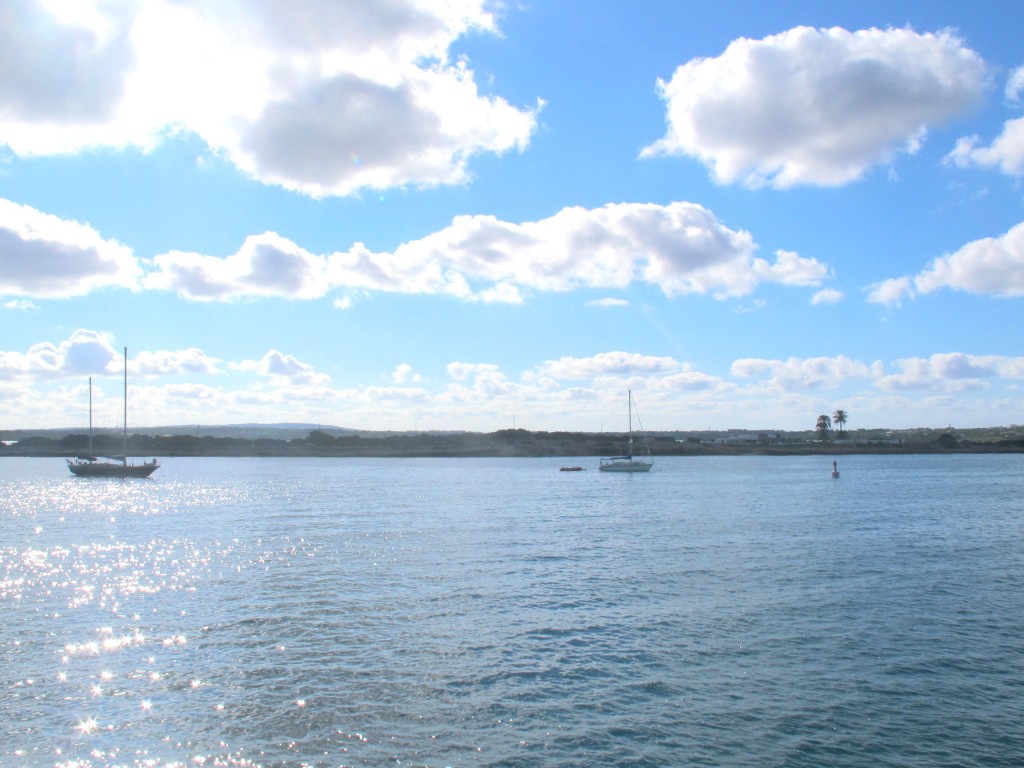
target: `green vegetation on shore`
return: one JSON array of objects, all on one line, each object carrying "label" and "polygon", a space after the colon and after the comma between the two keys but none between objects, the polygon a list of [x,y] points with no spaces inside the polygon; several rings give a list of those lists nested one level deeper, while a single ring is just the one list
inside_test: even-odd
[{"label": "green vegetation on shore", "polygon": [[[619,433],[550,432],[509,429],[488,433],[456,432],[362,432],[333,428],[313,429],[300,425],[279,426],[207,427],[199,435],[180,432],[158,435],[137,432],[129,435],[129,453],[133,456],[189,457],[302,456],[373,457],[476,457],[607,456],[621,453],[626,436]],[[845,430],[842,439],[820,439],[820,432],[762,432],[741,430],[694,432],[670,432],[649,434],[646,439],[654,456],[727,455],[758,454],[766,455],[884,453],[985,452],[1024,452],[1024,426],[1013,426],[983,429]],[[88,435],[81,433],[58,434],[52,431],[0,430],[0,456],[69,457],[89,452]],[[120,454],[121,433],[109,431],[94,435],[92,453],[99,455]]]}]

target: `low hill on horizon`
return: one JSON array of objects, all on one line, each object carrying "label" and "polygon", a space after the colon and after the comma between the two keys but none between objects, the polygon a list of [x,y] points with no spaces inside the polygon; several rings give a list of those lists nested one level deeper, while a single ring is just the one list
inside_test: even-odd
[{"label": "low hill on horizon", "polygon": [[[523,429],[505,429],[492,432],[390,431],[366,431],[289,422],[285,424],[202,426],[129,430],[128,447],[129,455],[168,456],[572,456],[617,455],[625,449],[625,434],[618,432],[531,431]],[[645,443],[654,455],[795,454],[961,451],[978,452],[1024,452],[1024,427],[1013,426],[981,429],[851,430],[827,435],[824,439],[811,429],[799,432],[741,430],[680,432],[650,432],[633,447],[637,453],[645,452]],[[24,430],[0,432],[0,456],[73,456],[92,451],[104,455],[122,450],[120,430],[94,430],[91,439],[84,430]]]}]

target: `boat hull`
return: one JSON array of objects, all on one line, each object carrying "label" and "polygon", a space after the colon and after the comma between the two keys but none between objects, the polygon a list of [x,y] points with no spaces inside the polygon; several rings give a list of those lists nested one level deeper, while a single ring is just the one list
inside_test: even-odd
[{"label": "boat hull", "polygon": [[128,456],[127,408],[128,378],[127,346],[124,351],[123,401],[124,419],[122,432],[123,450],[119,457],[122,461],[98,461],[96,456],[92,455],[92,379],[89,380],[89,454],[78,456],[75,461],[67,459],[68,468],[74,476],[84,477],[123,478],[147,478],[160,466],[156,459],[137,465],[129,464],[127,460]]},{"label": "boat hull", "polygon": [[147,478],[160,466],[155,460],[151,463],[146,463],[139,465],[81,461],[73,462],[69,460],[68,466],[73,475],[85,477],[122,478]]},{"label": "boat hull", "polygon": [[646,472],[650,470],[654,463],[638,461],[632,461],[613,461],[602,463],[599,467],[600,471],[607,472],[616,472],[627,473]]}]

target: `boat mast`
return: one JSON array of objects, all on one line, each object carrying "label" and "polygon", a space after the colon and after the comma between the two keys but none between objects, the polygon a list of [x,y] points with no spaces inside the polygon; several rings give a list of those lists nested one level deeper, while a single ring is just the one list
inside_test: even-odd
[{"label": "boat mast", "polygon": [[122,458],[124,466],[127,466],[127,347],[124,347],[124,373],[123,396],[123,454]]},{"label": "boat mast", "polygon": [[629,424],[628,451],[629,458],[632,459],[633,455],[632,421],[632,409],[631,390],[628,390],[628,412]]},{"label": "boat mast", "polygon": [[92,377],[89,377],[89,456],[93,456],[93,434],[92,411]]}]

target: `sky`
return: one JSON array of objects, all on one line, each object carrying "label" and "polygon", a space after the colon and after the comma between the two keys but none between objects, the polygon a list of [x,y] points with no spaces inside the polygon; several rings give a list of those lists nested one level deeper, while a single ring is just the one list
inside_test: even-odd
[{"label": "sky", "polygon": [[4,0],[0,25],[0,429],[86,428],[91,383],[95,427],[121,425],[123,350],[128,349],[129,427],[297,422],[369,430],[626,430],[630,390],[645,430],[813,430],[818,414],[846,411],[846,429],[964,428],[1024,424],[1024,4],[1014,0],[850,3],[658,0],[449,0],[263,0]]}]

